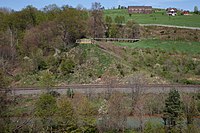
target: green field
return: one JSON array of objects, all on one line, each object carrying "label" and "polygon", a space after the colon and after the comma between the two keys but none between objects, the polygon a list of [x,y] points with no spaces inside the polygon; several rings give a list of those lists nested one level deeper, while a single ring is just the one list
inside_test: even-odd
[{"label": "green field", "polygon": [[134,20],[139,23],[142,24],[157,24],[172,25],[181,26],[196,27],[200,27],[200,15],[196,15],[194,14],[190,16],[184,16],[180,15],[173,17],[172,16],[170,17],[164,13],[166,12],[164,11],[162,11],[151,14],[132,14],[130,17],[127,11],[127,9],[112,9],[114,10],[108,9],[110,10],[104,10],[104,16],[111,16],[113,19],[113,21],[116,16],[124,16],[126,21],[130,20]]},{"label": "green field", "polygon": [[178,41],[161,40],[143,40],[133,43],[116,43],[116,45],[123,46],[127,46],[133,48],[148,48],[161,49],[167,51],[176,51],[184,53],[193,54],[200,54],[200,42],[194,42]]}]

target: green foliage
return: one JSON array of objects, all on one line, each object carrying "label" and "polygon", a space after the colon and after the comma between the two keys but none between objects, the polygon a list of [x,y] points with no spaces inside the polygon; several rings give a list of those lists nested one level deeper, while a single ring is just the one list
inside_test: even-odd
[{"label": "green foliage", "polygon": [[197,14],[199,13],[198,6],[195,6],[194,9],[194,13]]},{"label": "green foliage", "polygon": [[75,63],[74,62],[72,59],[66,59],[62,61],[60,65],[60,71],[62,75],[67,75],[74,72]]},{"label": "green foliage", "polygon": [[125,17],[123,16],[116,16],[115,19],[114,19],[116,24],[120,25],[124,23],[125,21]]},{"label": "green foliage", "polygon": [[74,97],[74,93],[73,89],[68,88],[67,90],[67,94],[68,98],[73,98]]},{"label": "green foliage", "polygon": [[56,99],[56,98],[49,94],[42,94],[36,102],[35,105],[35,115],[40,118],[41,118],[43,129],[45,131],[49,131],[47,130],[51,129],[54,124],[53,119],[53,117],[57,110]]},{"label": "green foliage", "polygon": [[71,43],[75,43],[77,38],[78,39],[81,38],[81,37],[86,35],[86,23],[87,17],[85,11],[80,11],[72,8],[68,8],[70,9],[67,9],[62,12],[57,16],[57,20],[56,21],[59,26],[59,30],[61,34],[61,36],[64,46],[64,47],[66,50]]},{"label": "green foliage", "polygon": [[77,129],[77,117],[73,108],[73,106],[69,100],[70,99],[68,99],[64,97],[60,97],[62,98],[58,100],[58,112],[57,110],[56,115],[59,117],[56,117],[57,125],[58,125],[57,130],[57,131],[64,132],[62,131],[69,132],[75,132]]},{"label": "green foliage", "polygon": [[193,124],[194,125],[190,124],[192,125],[188,125],[186,129],[184,129],[184,132],[189,133],[199,133],[200,128],[197,126]]},{"label": "green foliage", "polygon": [[105,21],[108,26],[112,24],[113,20],[112,21],[112,17],[108,16],[106,16]]},{"label": "green foliage", "polygon": [[119,34],[118,35],[119,31],[117,30],[119,30],[118,26],[116,24],[112,24],[108,32],[109,32],[109,37],[112,38],[117,38]]},{"label": "green foliage", "polygon": [[30,67],[29,71],[30,70],[32,69],[32,71],[37,71],[35,72],[39,71],[44,70],[47,68],[47,64],[43,55],[43,53],[42,49],[38,49],[32,53],[31,56],[32,59],[24,60],[25,62],[29,61],[29,62],[33,64],[31,65],[26,67]]},{"label": "green foliage", "polygon": [[51,96],[58,98],[56,97],[60,97],[60,93],[59,93],[56,91],[49,91],[47,94],[53,95]]},{"label": "green foliage", "polygon": [[[163,41],[155,39],[156,40],[151,40],[147,39],[149,40],[143,40],[133,43],[115,43],[116,45],[124,47],[129,47],[133,49],[129,50],[133,53],[129,56],[133,57],[131,61],[132,62],[134,67],[138,67],[143,68],[149,71],[153,71],[160,76],[171,81],[171,82],[175,82],[183,84],[199,84],[198,78],[193,78],[195,73],[197,77],[198,75],[199,64],[200,62],[196,59],[200,58],[198,54],[200,49],[198,42],[173,41]],[[187,48],[190,47],[190,49]],[[190,78],[187,77],[189,76]]]},{"label": "green foliage", "polygon": [[[7,92],[8,91],[7,89],[9,88],[7,88],[9,84],[8,83],[6,77],[3,72],[4,71],[0,70],[0,119],[1,117],[0,122],[0,131],[3,132],[10,132],[9,129],[10,131],[9,127],[11,122],[8,113],[9,115],[10,109],[9,111],[9,106],[11,103],[12,101],[7,97],[9,96]],[[5,89],[5,91],[2,90]]]},{"label": "green foliage", "polygon": [[178,91],[174,89],[173,89],[171,90],[170,90],[169,94],[166,100],[165,101],[164,115],[163,118],[166,124],[167,125],[172,126],[176,126],[180,117],[181,117],[182,113],[182,103],[180,99],[180,95]]},{"label": "green foliage", "polygon": [[89,102],[87,98],[83,97],[79,102],[77,110],[78,122],[78,129],[80,132],[84,132],[88,133],[93,132],[97,132],[96,125],[95,111],[93,105]]},{"label": "green foliage", "polygon": [[55,78],[53,74],[54,73],[52,73],[49,71],[41,71],[40,73],[39,82],[40,80],[40,85],[45,88],[48,89],[49,89],[55,85]]},{"label": "green foliage", "polygon": [[47,94],[42,94],[36,102],[35,107],[36,107],[35,114],[37,116],[45,119],[49,119],[47,118],[50,117],[54,115],[57,109],[56,101],[55,97],[51,96],[53,95]]},{"label": "green foliage", "polygon": [[198,100],[197,103],[197,108],[200,114],[200,100]]},{"label": "green foliage", "polygon": [[145,124],[144,133],[165,133],[165,130],[163,125],[159,123],[153,122],[148,122]]},{"label": "green foliage", "polygon": [[[148,49],[148,48],[152,49],[163,50],[167,52],[167,51],[172,52],[178,52],[192,54],[199,54],[200,48],[199,42],[195,42],[179,41],[175,41],[165,40],[165,41],[157,39],[146,39],[148,40],[143,40],[133,43],[116,43],[117,45],[122,46],[127,46],[131,48],[141,48]],[[189,47],[191,48],[188,48]]]},{"label": "green foliage", "polygon": [[2,89],[6,89],[8,86],[8,81],[5,76],[3,71],[1,69],[0,72],[0,91]]},{"label": "green foliage", "polygon": [[200,75],[200,64],[198,64],[195,69],[195,73],[196,75]]}]

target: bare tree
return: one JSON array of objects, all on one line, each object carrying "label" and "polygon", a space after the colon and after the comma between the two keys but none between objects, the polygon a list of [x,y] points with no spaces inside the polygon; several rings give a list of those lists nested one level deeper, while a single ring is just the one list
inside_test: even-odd
[{"label": "bare tree", "polygon": [[126,27],[125,33],[126,31],[126,35],[124,35],[128,38],[130,38],[139,39],[140,37],[140,28],[139,24],[135,23],[137,22],[132,21],[128,21],[126,24],[125,29]]},{"label": "bare tree", "polygon": [[91,17],[89,21],[90,31],[92,35],[92,37],[97,38],[103,37],[104,35],[105,25],[104,27],[103,15],[102,8],[100,3],[99,3],[96,2],[92,4],[92,6]]},{"label": "bare tree", "polygon": [[142,86],[146,84],[146,80],[143,74],[138,73],[136,74],[132,77],[129,79],[128,83],[129,87],[131,90],[131,96],[132,104],[131,102],[132,109],[131,114],[135,113],[134,112],[135,106],[137,102],[139,99],[139,98],[143,92],[143,90]]},{"label": "bare tree", "polygon": [[92,95],[94,95],[91,93],[95,93],[93,88],[86,88],[85,91],[85,95],[89,101],[90,100],[92,99]]},{"label": "bare tree", "polygon": [[107,88],[105,94],[105,99],[108,99],[106,100],[110,99],[111,96],[113,92],[113,88],[114,88],[117,82],[115,78],[109,78],[106,80]]},{"label": "bare tree", "polygon": [[144,111],[144,104],[142,98],[143,100],[143,96],[142,94],[144,93],[144,89],[141,87],[147,83],[146,79],[144,75],[140,73],[136,73],[131,79],[130,77],[129,83],[129,87],[131,90],[131,94],[130,92],[131,98],[131,110],[130,115],[134,115],[138,117],[140,122],[140,130],[143,131],[144,127],[144,121],[143,117]]},{"label": "bare tree", "polygon": [[100,108],[100,113],[101,111],[100,118],[100,122],[98,126],[99,132],[113,131],[114,132],[124,132],[126,128],[128,113],[127,108],[125,103],[126,101],[123,95],[124,94],[122,94],[118,92],[114,92],[111,96],[109,100],[107,101],[105,100],[102,105],[102,108]]},{"label": "bare tree", "polygon": [[184,107],[184,111],[187,121],[188,126],[189,124],[193,124],[194,118],[195,114],[196,116],[198,111],[197,109],[195,100],[194,96],[192,96],[188,94],[182,94],[183,105]]}]

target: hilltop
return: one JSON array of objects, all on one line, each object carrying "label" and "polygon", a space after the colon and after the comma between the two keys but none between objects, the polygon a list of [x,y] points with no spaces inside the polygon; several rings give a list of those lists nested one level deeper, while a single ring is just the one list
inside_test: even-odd
[{"label": "hilltop", "polygon": [[177,14],[179,15],[172,17],[174,16],[169,16],[167,15],[165,10],[163,9],[159,9],[161,10],[156,9],[154,13],[150,14],[132,14],[130,17],[127,10],[128,9],[111,9],[107,10],[104,10],[104,15],[105,17],[108,16],[112,17],[113,19],[114,20],[116,16],[124,16],[125,18],[125,22],[130,21],[128,20],[133,20],[139,23],[140,24],[156,24],[173,25],[179,26],[196,27],[200,27],[200,15],[198,15],[191,13],[192,14],[188,16],[180,15],[180,13]]}]

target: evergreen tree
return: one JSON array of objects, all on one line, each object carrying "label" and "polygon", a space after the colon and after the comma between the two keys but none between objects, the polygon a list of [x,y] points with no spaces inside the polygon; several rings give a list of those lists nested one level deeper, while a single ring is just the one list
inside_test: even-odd
[{"label": "evergreen tree", "polygon": [[197,14],[199,13],[198,8],[198,6],[195,6],[194,9],[194,13]]},{"label": "evergreen tree", "polygon": [[77,128],[77,118],[71,102],[68,98],[64,97],[61,97],[57,102],[58,109],[56,113],[56,117],[58,125],[56,131],[59,132],[76,132]]},{"label": "evergreen tree", "polygon": [[42,94],[36,102],[35,107],[35,113],[36,117],[42,118],[41,119],[41,121],[43,125],[43,130],[47,131],[47,130],[51,129],[54,123],[53,121],[53,117],[57,110],[56,98],[49,94]]},{"label": "evergreen tree", "polygon": [[168,127],[172,126],[172,127],[176,126],[179,119],[182,113],[182,107],[181,105],[182,103],[180,99],[180,95],[178,91],[174,89],[172,89],[169,93],[168,97],[165,102],[164,115],[163,120],[164,118],[165,124],[166,125],[170,126]]}]

